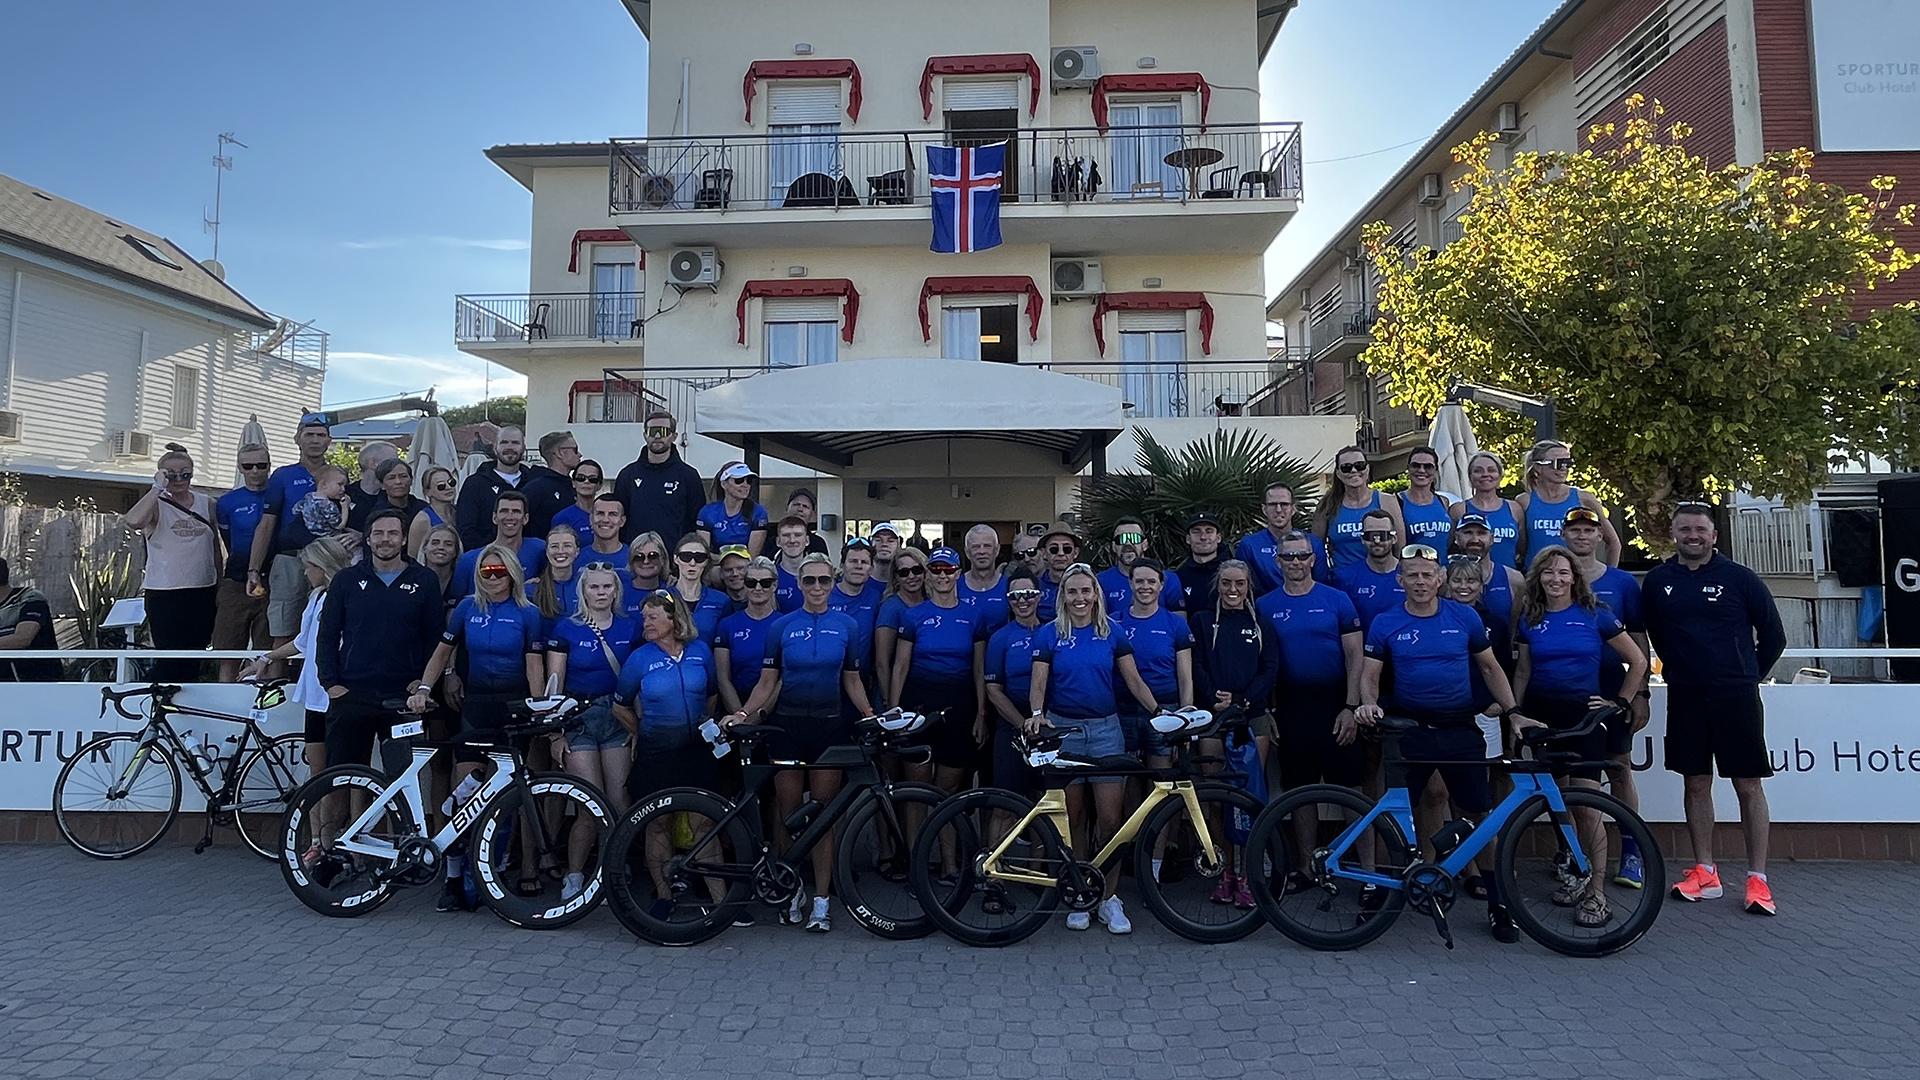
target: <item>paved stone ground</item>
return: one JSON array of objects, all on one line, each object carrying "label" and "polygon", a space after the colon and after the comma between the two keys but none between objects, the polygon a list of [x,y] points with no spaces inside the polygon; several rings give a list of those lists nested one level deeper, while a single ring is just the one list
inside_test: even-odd
[{"label": "paved stone ground", "polygon": [[95,863],[61,847],[0,846],[0,1077],[201,1078],[654,1076],[684,1078],[819,1076],[1145,1077],[1777,1077],[1920,1077],[1920,870],[1902,864],[1800,863],[1781,866],[1775,884],[1787,914],[1773,921],[1742,915],[1733,901],[1666,909],[1654,931],[1629,953],[1600,961],[1570,961],[1528,943],[1504,948],[1466,925],[1453,954],[1411,917],[1362,952],[1317,955],[1266,930],[1234,946],[1199,947],[1169,936],[1138,904],[1131,938],[1051,928],[1011,950],[971,950],[942,939],[888,943],[845,924],[825,938],[771,926],[732,931],[705,946],[677,951],[636,944],[605,910],[553,935],[519,931],[485,914],[435,915],[427,891],[412,892],[361,921],[325,920],[293,901],[274,868],[228,845],[198,858],[165,848],[124,864]]}]

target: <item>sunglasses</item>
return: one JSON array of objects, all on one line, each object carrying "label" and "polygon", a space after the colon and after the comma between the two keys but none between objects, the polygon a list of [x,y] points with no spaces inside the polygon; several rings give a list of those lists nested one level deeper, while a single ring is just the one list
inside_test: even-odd
[{"label": "sunglasses", "polygon": [[1062,577],[1068,576],[1078,573],[1091,574],[1092,570],[1091,566],[1084,562],[1076,562],[1069,565],[1062,573]]},{"label": "sunglasses", "polygon": [[261,463],[240,463],[239,468],[245,471],[260,471],[269,469],[271,464],[263,462]]},{"label": "sunglasses", "polygon": [[1390,531],[1367,531],[1360,534],[1364,542],[1387,542],[1391,541],[1395,538],[1395,534]]},{"label": "sunglasses", "polygon": [[1534,464],[1563,471],[1572,468],[1575,462],[1572,456],[1548,459],[1535,459]]},{"label": "sunglasses", "polygon": [[958,568],[944,564],[939,564],[928,567],[928,571],[933,574],[940,576],[951,576],[958,573]]},{"label": "sunglasses", "polygon": [[738,477],[731,477],[723,478],[725,483],[748,483],[754,478],[750,476],[742,476]]},{"label": "sunglasses", "polygon": [[585,563],[581,568],[583,571],[600,571],[615,572],[616,568],[610,563],[603,560]]},{"label": "sunglasses", "polygon": [[603,477],[599,475],[590,475],[575,473],[571,478],[574,482],[591,483],[602,483]]},{"label": "sunglasses", "polygon": [[872,550],[874,545],[870,539],[865,537],[854,537],[847,540],[844,546],[845,550]]},{"label": "sunglasses", "polygon": [[1439,561],[1439,554],[1434,547],[1423,544],[1410,544],[1400,549],[1399,558],[1404,559],[1411,559],[1418,558]]},{"label": "sunglasses", "polygon": [[776,583],[776,578],[746,578],[744,581],[744,586],[749,589],[771,589],[775,587]]},{"label": "sunglasses", "polygon": [[924,576],[926,570],[922,566],[911,566],[897,567],[894,572],[894,576],[902,578],[911,578]]},{"label": "sunglasses", "polygon": [[678,561],[695,564],[704,563],[710,560],[710,556],[707,552],[696,550],[687,550],[674,553]]},{"label": "sunglasses", "polygon": [[655,600],[660,602],[661,606],[671,609],[678,598],[671,590],[662,588],[651,591],[649,603]]},{"label": "sunglasses", "polygon": [[439,481],[430,486],[435,490],[453,490],[457,485],[451,481]]},{"label": "sunglasses", "polygon": [[1077,550],[1074,546],[1050,544],[1046,549],[1049,554],[1070,556],[1076,554]]},{"label": "sunglasses", "polygon": [[1029,559],[1035,557],[1038,552],[1038,546],[1021,549],[1016,549],[1012,552],[1015,558],[1024,559]]},{"label": "sunglasses", "polygon": [[1482,561],[1481,556],[1472,554],[1452,554],[1446,560],[1446,565],[1450,567],[1458,565],[1479,565]]},{"label": "sunglasses", "polygon": [[1369,463],[1363,462],[1341,464],[1337,466],[1337,471],[1346,474],[1356,474],[1366,472],[1370,467]]},{"label": "sunglasses", "polygon": [[801,585],[811,587],[824,586],[833,584],[834,578],[830,575],[805,575],[798,579]]},{"label": "sunglasses", "polygon": [[1138,545],[1144,541],[1144,534],[1140,532],[1124,532],[1113,535],[1113,543],[1127,545]]},{"label": "sunglasses", "polygon": [[1712,504],[1696,500],[1680,501],[1675,506],[1676,513],[1685,512],[1711,515],[1714,509]]},{"label": "sunglasses", "polygon": [[1037,601],[1042,595],[1042,591],[1036,588],[1008,590],[1007,597],[1010,602]]},{"label": "sunglasses", "polygon": [[479,568],[478,573],[481,578],[490,579],[506,578],[509,574],[508,568],[502,565],[487,565]]},{"label": "sunglasses", "polygon": [[1563,525],[1588,524],[1598,525],[1600,521],[1600,516],[1591,510],[1583,509],[1577,509],[1567,514]]},{"label": "sunglasses", "polygon": [[634,552],[631,556],[631,561],[641,563],[652,563],[659,562],[662,555],[658,552]]},{"label": "sunglasses", "polygon": [[1307,562],[1313,559],[1313,552],[1310,550],[1297,552],[1279,552],[1276,557],[1281,561],[1290,562]]},{"label": "sunglasses", "polygon": [[647,427],[645,433],[648,438],[663,438],[670,437],[673,432],[673,428],[662,426]]},{"label": "sunglasses", "polygon": [[172,470],[163,470],[163,474],[167,479],[174,480],[191,480],[195,474],[192,469],[178,471]]}]

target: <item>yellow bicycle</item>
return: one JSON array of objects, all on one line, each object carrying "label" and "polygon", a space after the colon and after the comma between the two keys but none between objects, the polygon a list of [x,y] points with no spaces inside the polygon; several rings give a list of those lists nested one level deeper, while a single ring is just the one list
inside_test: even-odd
[{"label": "yellow bicycle", "polygon": [[[1187,709],[1163,712],[1149,720],[1172,747],[1173,765],[1157,770],[1128,755],[1085,759],[1061,752],[1062,736],[1075,729],[1055,728],[1015,739],[1015,746],[1038,772],[1044,792],[1037,802],[1004,789],[982,788],[946,798],[929,818],[917,841],[910,864],[913,887],[931,921],[953,938],[974,946],[1004,946],[1031,936],[1055,913],[1092,911],[1107,894],[1109,876],[1122,853],[1132,848],[1134,877],[1143,900],[1165,926],[1188,939],[1210,943],[1234,941],[1255,930],[1262,921],[1256,909],[1237,907],[1221,889],[1222,875],[1244,866],[1246,836],[1262,804],[1222,769],[1224,758],[1198,753],[1201,741],[1216,739],[1240,717]],[[1090,861],[1074,860],[1065,787],[1079,780],[1107,777],[1143,777],[1150,782],[1145,798]],[[958,866],[955,874],[940,876],[942,864]]]}]

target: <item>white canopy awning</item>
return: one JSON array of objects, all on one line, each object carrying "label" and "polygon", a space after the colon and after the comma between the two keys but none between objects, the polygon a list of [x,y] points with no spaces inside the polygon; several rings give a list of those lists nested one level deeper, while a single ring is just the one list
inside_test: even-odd
[{"label": "white canopy awning", "polygon": [[744,447],[753,439],[768,454],[826,469],[851,467],[857,454],[910,442],[947,439],[981,439],[1018,443],[1059,453],[1063,465],[1076,471],[1124,428],[1122,392],[1118,387],[1029,365],[927,358],[847,361],[772,371],[701,391],[695,401],[697,433]]}]

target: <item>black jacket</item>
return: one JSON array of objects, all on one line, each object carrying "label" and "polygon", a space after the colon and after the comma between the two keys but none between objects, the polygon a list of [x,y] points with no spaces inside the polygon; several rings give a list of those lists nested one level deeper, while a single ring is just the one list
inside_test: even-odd
[{"label": "black jacket", "polygon": [[622,542],[630,542],[635,536],[648,531],[657,532],[670,549],[682,536],[694,530],[699,511],[706,501],[701,476],[673,449],[665,461],[657,464],[647,460],[645,453],[622,469],[613,488],[625,504],[627,519],[622,534]]},{"label": "black jacket", "polygon": [[1263,627],[1250,609],[1224,610],[1216,632],[1214,607],[1210,605],[1190,613],[1189,622],[1194,636],[1193,673],[1196,705],[1213,710],[1216,690],[1230,693],[1235,704],[1250,706],[1255,713],[1269,707],[1280,667],[1278,635],[1269,627]]},{"label": "black jacket", "polygon": [[446,625],[438,580],[432,571],[409,561],[390,585],[381,581],[368,560],[340,571],[331,582],[322,605],[313,658],[322,687],[345,686],[352,692],[367,696],[402,697],[409,683],[419,678]]},{"label": "black jacket", "polygon": [[1647,572],[1642,588],[1642,613],[1653,646],[1661,658],[1663,676],[1669,686],[1690,689],[1727,689],[1757,686],[1784,652],[1786,640],[1781,617],[1769,589],[1752,570],[1717,552],[1697,570],[1689,570],[1675,557]]},{"label": "black jacket", "polygon": [[1190,558],[1175,569],[1174,573],[1180,582],[1184,597],[1184,609],[1191,612],[1203,609],[1211,610],[1215,603],[1215,581],[1221,564],[1227,557],[1222,553],[1206,563],[1197,562]]},{"label": "black jacket", "polygon": [[546,466],[525,467],[525,475],[519,487],[528,499],[529,519],[524,535],[544,539],[550,527],[554,515],[574,502],[570,478]]},{"label": "black jacket", "polygon": [[[502,491],[514,487],[501,478],[493,464],[487,464],[480,467],[461,484],[456,503],[455,525],[460,535],[463,550],[475,550],[491,542],[496,532],[492,519],[495,497]],[[524,492],[532,476],[531,468],[523,466],[517,487]],[[544,537],[544,532],[536,533],[530,523],[523,535]]]}]

